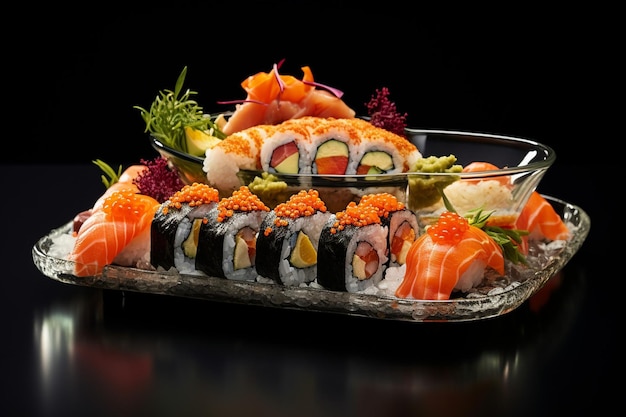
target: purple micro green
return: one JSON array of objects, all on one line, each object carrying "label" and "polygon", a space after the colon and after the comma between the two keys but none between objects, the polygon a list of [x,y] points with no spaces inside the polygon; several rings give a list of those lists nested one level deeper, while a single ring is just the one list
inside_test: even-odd
[{"label": "purple micro green", "polygon": [[338,98],[342,97],[344,93],[340,90],[320,83],[315,82],[303,81],[304,84],[313,86],[318,87],[320,87],[329,91]]}]

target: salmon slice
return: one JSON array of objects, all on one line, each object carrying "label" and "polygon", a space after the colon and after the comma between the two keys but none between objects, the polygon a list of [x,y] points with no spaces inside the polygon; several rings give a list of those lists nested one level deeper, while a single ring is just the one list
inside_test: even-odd
[{"label": "salmon slice", "polygon": [[[462,172],[468,172],[466,173],[497,170],[501,169],[492,163],[480,161],[475,161],[463,167]],[[506,176],[499,176],[494,179],[503,185],[510,185],[510,177]],[[481,180],[465,180],[468,182],[477,182]]]},{"label": "salmon slice", "polygon": [[[139,252],[149,250],[149,232],[146,239],[146,230],[150,229],[151,223],[160,203],[152,197],[135,193],[131,188],[111,192],[84,222],[78,231],[73,249],[68,256],[69,260],[75,262],[75,275],[80,277],[97,275],[101,273],[104,266],[110,264],[132,243],[133,250]],[[145,245],[140,245],[133,241],[140,237],[145,241]]]},{"label": "salmon slice", "polygon": [[553,240],[567,240],[570,236],[570,231],[562,219],[547,200],[539,193],[539,192],[534,191],[525,205],[517,219],[515,224],[515,228],[521,230],[527,230],[529,234],[522,237],[522,242],[520,245],[520,249],[524,254],[528,254],[528,242],[531,240],[540,240],[544,239]]},{"label": "salmon slice", "polygon": [[228,119],[222,130],[227,136],[253,126],[264,124],[274,125],[287,120],[308,116],[350,118],[355,116],[355,111],[349,107],[339,98],[325,90],[317,90],[313,84],[315,79],[309,66],[301,67],[303,76],[301,80],[289,75],[278,75],[276,67],[268,73],[260,72],[249,77],[240,84],[247,93],[246,101],[237,105],[236,109]]},{"label": "salmon slice", "polygon": [[407,253],[405,277],[396,292],[396,296],[403,298],[410,298],[426,300],[445,300],[449,299],[454,289],[468,289],[467,282],[478,283],[483,279],[486,268],[489,267],[504,275],[504,258],[501,248],[481,229],[471,225],[463,234],[458,243],[454,244],[434,242],[429,233],[422,234],[413,244]]}]

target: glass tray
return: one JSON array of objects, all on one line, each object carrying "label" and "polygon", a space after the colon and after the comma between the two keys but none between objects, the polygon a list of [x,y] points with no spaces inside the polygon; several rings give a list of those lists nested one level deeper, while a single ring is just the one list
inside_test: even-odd
[{"label": "glass tray", "polygon": [[544,196],[572,229],[572,237],[525,273],[519,278],[511,276],[505,277],[505,283],[496,288],[477,288],[473,292],[448,300],[417,300],[367,294],[338,292],[310,287],[287,287],[276,284],[236,281],[213,277],[154,271],[110,265],[105,267],[101,275],[90,277],[77,277],[72,275],[73,263],[52,251],[53,239],[70,231],[72,222],[53,230],[37,242],[32,249],[33,262],[45,276],[64,283],[103,289],[168,295],[268,307],[343,314],[380,319],[419,322],[454,322],[480,320],[502,315],[515,309],[541,288],[548,280],[563,268],[581,247],[590,230],[590,219],[587,213],[577,206],[549,196]]}]

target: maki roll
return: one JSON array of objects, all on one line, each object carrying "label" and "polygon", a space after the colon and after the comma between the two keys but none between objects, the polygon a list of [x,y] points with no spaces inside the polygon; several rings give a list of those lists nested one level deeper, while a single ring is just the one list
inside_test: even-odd
[{"label": "maki roll", "polygon": [[411,169],[422,155],[414,144],[404,137],[379,127],[374,126],[368,122],[361,119],[346,119],[340,122],[349,124],[360,130],[360,144],[357,148],[351,164],[348,168],[348,172],[360,175],[390,174],[406,172]]},{"label": "maki roll", "polygon": [[356,118],[350,118],[338,119],[328,118],[313,129],[310,134],[309,148],[308,152],[311,161],[312,173],[326,175],[366,175],[408,172],[422,155],[415,145],[404,137],[373,125],[364,119]]},{"label": "maki roll", "polygon": [[219,201],[219,191],[205,184],[195,183],[185,186],[160,205],[152,220],[151,229],[150,263],[156,268],[161,268],[168,270],[174,267],[181,273],[195,273],[195,260],[200,226],[211,208]]},{"label": "maki roll", "polygon": [[357,127],[347,122],[339,122],[338,119],[328,119],[324,122],[319,124],[311,133],[311,139],[309,145],[308,153],[311,159],[311,171],[313,174],[328,175],[343,175],[353,173],[348,170],[354,165],[357,150],[360,145],[360,141],[361,133]]},{"label": "maki roll", "polygon": [[321,232],[318,252],[317,283],[327,289],[354,293],[362,291],[376,285],[382,280],[388,259],[387,254],[387,245],[388,227],[383,225],[376,207],[369,205],[360,205],[350,202],[345,210],[334,214],[328,219]]},{"label": "maki roll", "polygon": [[293,174],[306,173],[310,173],[310,168],[311,164],[310,157],[307,151],[310,138],[309,129],[303,124],[293,123],[284,123],[277,125],[273,133],[265,139],[261,147],[260,154],[262,170],[271,173]]},{"label": "maki roll", "polygon": [[309,283],[315,280],[317,275],[317,253],[321,229],[331,215],[327,210],[325,203],[319,198],[319,192],[315,190],[301,190],[287,201],[276,206],[274,210],[269,212],[261,225],[256,247],[257,251],[256,269],[259,275],[286,286],[295,286]]},{"label": "maki roll", "polygon": [[390,267],[401,266],[405,264],[407,252],[419,234],[419,227],[416,215],[394,196],[388,193],[376,193],[362,196],[358,205],[369,205],[376,208],[379,216],[383,225],[387,226],[388,230],[387,243],[387,251],[389,258],[387,266]]},{"label": "maki roll", "polygon": [[197,252],[195,264],[196,269],[212,276],[235,280],[250,281],[255,281],[258,275],[255,267],[256,253],[256,241],[261,223],[270,209],[255,195],[246,186],[241,186],[238,190],[234,191],[230,197],[222,198],[207,214],[207,220],[201,224],[199,232]]}]

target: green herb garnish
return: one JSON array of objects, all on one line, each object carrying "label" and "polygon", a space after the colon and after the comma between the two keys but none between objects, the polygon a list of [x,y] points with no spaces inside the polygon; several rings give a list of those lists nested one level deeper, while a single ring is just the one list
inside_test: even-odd
[{"label": "green herb garnish", "polygon": [[117,172],[109,165],[101,160],[98,159],[91,161],[95,164],[105,173],[101,177],[103,183],[107,189],[112,185],[118,182],[123,170],[122,164],[119,166]]},{"label": "green herb garnish", "polygon": [[[485,211],[480,208],[476,208],[465,213],[464,217],[468,219],[469,224],[477,227],[483,230],[502,248],[504,257],[509,260],[515,263],[520,263],[527,265],[526,257],[519,251],[519,245],[522,241],[521,236],[528,235],[528,231],[516,229],[507,229],[500,227],[487,225],[487,221],[494,211]],[[444,203],[449,211],[455,212],[449,201],[442,192]]]},{"label": "green herb garnish", "polygon": [[211,130],[212,135],[222,140],[226,136],[218,127],[209,116],[204,114],[201,106],[191,98],[198,93],[188,89],[181,94],[187,71],[186,65],[178,78],[174,90],[160,91],[148,111],[138,105],[133,107],[139,110],[146,125],[145,132],[149,132],[169,147],[182,151],[188,152],[184,128],[188,126],[200,130]]}]

